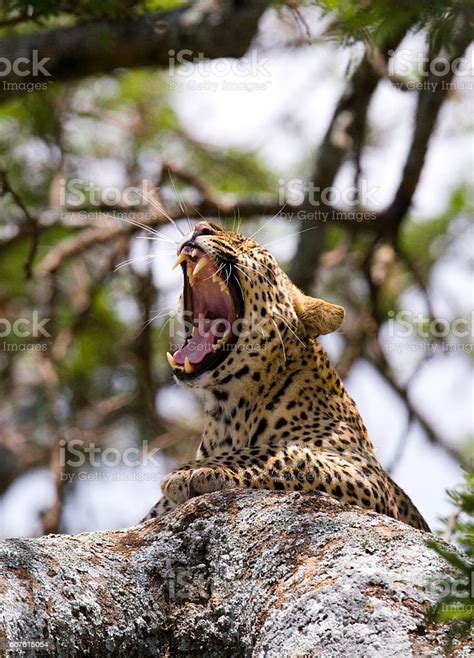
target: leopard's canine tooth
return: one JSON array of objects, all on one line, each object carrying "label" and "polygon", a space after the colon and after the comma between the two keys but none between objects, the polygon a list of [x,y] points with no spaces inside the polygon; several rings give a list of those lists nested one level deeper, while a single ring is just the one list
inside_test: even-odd
[{"label": "leopard's canine tooth", "polygon": [[219,285],[221,292],[227,295],[229,295],[230,294],[227,286],[225,282],[224,281],[220,281]]},{"label": "leopard's canine tooth", "polygon": [[174,369],[178,365],[176,361],[169,351],[166,354],[169,365]]},{"label": "leopard's canine tooth", "polygon": [[191,363],[188,357],[186,357],[185,360],[184,365],[184,369],[185,373],[190,374],[194,371],[194,367]]},{"label": "leopard's canine tooth", "polygon": [[174,264],[172,269],[174,269],[179,265],[186,260],[186,255],[184,254],[180,254],[177,258]]},{"label": "leopard's canine tooth", "polygon": [[193,276],[196,277],[199,272],[208,265],[209,261],[207,257],[203,256],[198,262],[195,267],[193,271]]}]

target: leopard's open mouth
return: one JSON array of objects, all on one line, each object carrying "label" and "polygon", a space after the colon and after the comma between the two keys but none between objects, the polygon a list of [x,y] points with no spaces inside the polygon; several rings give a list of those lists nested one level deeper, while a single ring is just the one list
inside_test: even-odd
[{"label": "leopard's open mouth", "polygon": [[168,360],[176,376],[183,380],[193,378],[216,367],[231,353],[238,338],[236,331],[236,321],[243,316],[244,302],[240,283],[231,263],[216,263],[215,259],[201,249],[188,242],[181,250],[176,263],[181,265],[184,277],[183,300],[185,343],[172,355],[168,353]]}]

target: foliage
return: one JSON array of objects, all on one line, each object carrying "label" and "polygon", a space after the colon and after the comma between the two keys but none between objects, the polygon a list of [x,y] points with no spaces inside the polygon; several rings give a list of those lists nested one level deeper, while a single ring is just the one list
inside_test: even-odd
[{"label": "foliage", "polygon": [[395,12],[392,0],[371,0],[367,2],[360,2],[356,0],[317,0],[313,3],[321,6],[325,12],[334,12],[334,22],[331,27],[331,33],[340,36],[346,44],[359,40],[365,41],[370,38],[377,46],[392,34],[396,34],[401,26],[409,24],[414,31],[427,30],[428,40],[432,49],[436,52],[443,47],[449,51],[460,12],[465,13],[472,16],[473,8],[471,3],[461,0],[456,0],[449,2],[445,0],[424,0],[417,2],[406,0],[397,3]]},{"label": "foliage", "polygon": [[429,622],[446,622],[450,625],[449,638],[447,648],[448,653],[452,650],[456,642],[472,636],[471,632],[474,627],[474,474],[466,474],[463,486],[456,490],[448,492],[455,508],[453,516],[445,520],[445,524],[455,541],[465,550],[460,554],[433,540],[428,542],[429,546],[435,550],[445,561],[447,570],[450,574],[449,580],[457,585],[448,592],[443,592],[443,596],[429,610],[427,616]]},{"label": "foliage", "polygon": [[67,20],[75,19],[82,20],[119,19],[132,19],[144,13],[172,10],[189,4],[188,0],[111,0],[105,3],[94,0],[81,0],[72,3],[67,0],[38,0],[33,4],[27,0],[3,0],[0,15],[0,29],[4,25],[9,28],[14,25],[23,23],[31,27],[55,20],[62,25]]}]

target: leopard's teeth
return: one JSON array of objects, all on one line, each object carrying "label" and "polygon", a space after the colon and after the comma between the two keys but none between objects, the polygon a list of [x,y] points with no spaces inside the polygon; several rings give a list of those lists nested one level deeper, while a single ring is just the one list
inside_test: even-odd
[{"label": "leopard's teeth", "polygon": [[212,277],[212,282],[215,283],[219,286],[222,293],[228,295],[230,294],[226,283],[216,274],[215,273]]},{"label": "leopard's teeth", "polygon": [[198,262],[193,271],[193,277],[196,277],[198,273],[208,265],[209,261],[207,257],[203,256]]},{"label": "leopard's teeth", "polygon": [[220,349],[226,345],[228,341],[231,336],[231,332],[229,329],[224,335],[224,336],[219,339],[213,346],[213,351],[218,351],[216,350]]},{"label": "leopard's teeth", "polygon": [[186,356],[184,364],[184,369],[185,373],[190,374],[194,371],[194,367],[189,360],[188,356],[187,358]]},{"label": "leopard's teeth", "polygon": [[195,258],[197,255],[197,251],[194,247],[194,249],[192,249],[191,253],[191,257]]},{"label": "leopard's teeth", "polygon": [[187,269],[187,274],[189,282],[191,287],[193,287],[195,283],[195,278],[193,273],[189,267]]},{"label": "leopard's teeth", "polygon": [[176,368],[178,364],[177,363],[173,356],[172,357],[171,353],[167,352],[166,354],[169,365],[174,369]]},{"label": "leopard's teeth", "polygon": [[227,286],[224,281],[221,281],[219,284],[220,289],[222,293],[229,295],[229,291],[227,287]]},{"label": "leopard's teeth", "polygon": [[174,264],[172,269],[174,269],[187,259],[185,254],[180,254],[177,258]]}]

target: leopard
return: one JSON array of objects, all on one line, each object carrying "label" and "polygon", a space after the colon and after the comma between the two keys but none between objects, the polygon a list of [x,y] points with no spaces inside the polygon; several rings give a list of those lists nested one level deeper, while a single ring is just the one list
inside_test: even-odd
[{"label": "leopard", "polygon": [[218,491],[237,489],[263,489],[285,492],[322,492],[343,502],[393,518],[426,532],[430,530],[425,520],[408,496],[385,471],[379,462],[357,407],[330,361],[318,338],[339,330],[344,318],[344,309],[339,305],[305,294],[291,280],[268,249],[258,243],[254,238],[226,228],[211,220],[202,219],[178,243],[176,265],[183,271],[183,289],[180,300],[181,338],[176,350],[166,353],[174,378],[178,384],[196,393],[202,402],[205,423],[201,441],[194,459],[166,474],[161,483],[162,497],[145,518],[159,517],[193,497]]}]

